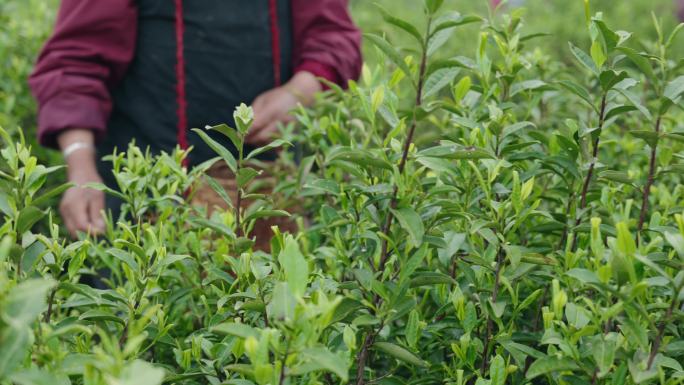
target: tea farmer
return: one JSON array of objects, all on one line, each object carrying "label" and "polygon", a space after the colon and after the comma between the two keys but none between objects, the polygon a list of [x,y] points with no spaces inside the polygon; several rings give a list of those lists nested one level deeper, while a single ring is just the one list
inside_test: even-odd
[{"label": "tea farmer", "polygon": [[190,128],[221,123],[232,125],[234,107],[242,102],[252,103],[256,121],[247,143],[253,147],[268,142],[277,131],[277,123],[289,120],[288,113],[300,102],[309,103],[322,86],[319,77],[341,85],[358,76],[361,66],[360,33],[350,18],[346,0],[206,0],[197,1],[165,0],[62,0],[54,33],[43,48],[29,83],[38,104],[38,137],[42,145],[59,149],[64,153],[69,181],[77,185],[64,194],[60,207],[65,224],[72,235],[79,231],[102,232],[104,225],[101,214],[106,205],[103,192],[82,187],[85,183],[103,181],[112,186],[111,166],[98,160],[117,149],[124,150],[133,139],[143,149],[149,146],[153,152],[172,151],[175,146],[194,148],[189,157],[190,166],[216,156],[198,136],[189,132]]}]

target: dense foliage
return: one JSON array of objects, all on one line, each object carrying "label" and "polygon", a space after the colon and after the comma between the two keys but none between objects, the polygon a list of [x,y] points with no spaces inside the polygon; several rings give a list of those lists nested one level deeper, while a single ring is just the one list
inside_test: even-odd
[{"label": "dense foliage", "polygon": [[[684,219],[683,215],[681,101],[684,90],[681,61],[670,53],[680,29],[666,30],[655,20],[656,41],[636,45],[630,33],[612,30],[599,12],[593,18],[587,3],[585,17],[574,22],[586,28],[585,41],[573,41],[566,49],[576,61],[570,68],[534,48],[535,36],[524,32],[519,14],[494,19],[460,15],[436,0],[425,0],[422,28],[380,10],[386,22],[412,42],[402,51],[378,34],[365,35],[385,61],[364,69],[362,79],[344,91],[335,87],[311,110],[298,110],[298,126],[284,129],[284,139],[249,154],[235,156],[197,129],[238,178],[236,194],[252,205],[234,205],[229,192],[204,174],[209,162],[191,171],[182,167],[183,151],[153,156],[134,147],[110,158],[121,191],[104,189],[125,201],[121,217],[109,219],[105,236],[72,242],[62,239],[45,204],[66,188],[43,189],[57,168],[40,166],[25,143],[2,132],[0,205],[0,384],[334,384],[342,382],[392,384],[683,384]],[[270,252],[255,251],[250,233],[257,219],[285,215],[269,196],[259,195],[257,152],[299,141],[298,152],[280,151],[277,202],[296,201],[302,232],[286,235],[275,229]],[[198,183],[209,183],[230,209],[208,212],[188,204]],[[214,126],[240,149],[253,118],[250,108],[241,105],[235,112],[237,127]],[[445,43],[455,38],[477,40],[474,55],[448,51]],[[480,26],[476,34],[462,35],[464,25]],[[37,222],[47,223],[48,232],[33,233]],[[83,282],[104,276],[94,287]]]}]

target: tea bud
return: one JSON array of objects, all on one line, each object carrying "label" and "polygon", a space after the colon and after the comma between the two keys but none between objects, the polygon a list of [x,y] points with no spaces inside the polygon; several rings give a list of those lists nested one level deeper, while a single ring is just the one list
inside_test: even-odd
[{"label": "tea bud", "polygon": [[545,329],[553,329],[554,314],[555,313],[551,312],[549,308],[545,306],[545,307],[542,308],[542,314],[544,326]]},{"label": "tea bud", "polygon": [[245,340],[244,345],[245,352],[250,359],[254,360],[257,355],[259,344],[258,340],[255,337],[251,336]]},{"label": "tea bud", "polygon": [[567,302],[568,297],[564,290],[560,290],[560,285],[558,280],[554,279],[552,283],[553,291],[553,297],[552,302],[554,314],[556,319],[562,319],[563,315],[564,308]]}]

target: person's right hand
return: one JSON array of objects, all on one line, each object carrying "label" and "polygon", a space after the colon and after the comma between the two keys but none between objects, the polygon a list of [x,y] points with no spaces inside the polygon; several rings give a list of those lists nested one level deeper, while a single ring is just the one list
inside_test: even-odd
[{"label": "person's right hand", "polygon": [[76,142],[88,144],[92,147],[81,148],[73,152],[66,157],[68,181],[75,185],[67,190],[63,196],[59,208],[66,227],[72,237],[76,238],[79,232],[84,232],[99,236],[105,229],[103,211],[105,207],[105,196],[103,192],[84,186],[90,183],[101,183],[102,180],[97,171],[96,162],[96,157],[93,145],[94,139],[92,132],[88,130],[73,130],[67,131],[59,136],[58,141],[62,150],[68,148],[71,144]]}]

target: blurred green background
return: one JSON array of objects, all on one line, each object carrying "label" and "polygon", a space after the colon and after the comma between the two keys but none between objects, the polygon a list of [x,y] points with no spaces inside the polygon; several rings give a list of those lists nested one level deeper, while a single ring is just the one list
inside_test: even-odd
[{"label": "blurred green background", "polygon": [[[21,126],[32,141],[35,128],[35,107],[27,87],[26,80],[40,48],[52,29],[54,16],[58,4],[58,0],[0,0],[0,126],[15,132]],[[544,32],[552,35],[532,41],[547,55],[565,60],[569,57],[567,41],[572,41],[581,46],[585,46],[588,39],[585,30],[583,0],[511,0],[512,4],[523,4],[526,11],[525,26],[526,33]],[[676,25],[675,0],[591,0],[592,12],[602,11],[611,28],[634,32],[637,43],[641,39],[652,39],[655,35],[650,12],[663,20],[666,32]],[[404,34],[386,26],[382,21],[376,3],[394,15],[419,24],[423,19],[421,0],[350,0],[353,17],[365,32],[385,33],[394,44],[401,47],[410,42]],[[469,25],[461,29],[449,43],[442,48],[446,56],[473,56],[477,37],[478,25]],[[485,16],[489,13],[489,0],[446,0],[444,8],[467,14],[473,13]],[[57,155],[34,147],[41,160],[48,162]],[[368,62],[372,65],[375,61],[374,53],[367,45],[364,50]],[[497,13],[497,18],[518,5],[507,5]],[[682,45],[674,50],[684,52]]]},{"label": "blurred green background", "polygon": [[[584,0],[511,0],[497,11],[495,17],[500,17],[513,9],[524,8],[524,34],[547,33],[551,36],[534,39],[532,44],[541,48],[543,53],[557,59],[569,61],[571,57],[567,42],[571,41],[579,46],[587,46],[589,38],[585,27]],[[669,31],[677,25],[676,6],[677,0],[590,0],[592,14],[603,12],[604,18],[612,29],[633,32],[635,42],[654,39],[656,35],[651,14],[662,20],[665,31]],[[401,47],[408,40],[403,32],[387,28],[377,10],[378,5],[389,11],[393,16],[400,17],[419,26],[424,19],[421,0],[349,0],[355,21],[367,32],[376,33],[385,33],[390,41]],[[472,56],[476,50],[478,25],[469,25],[461,28],[454,39],[442,48],[451,56],[461,55]],[[490,0],[445,0],[443,9],[458,11],[462,14],[490,15]],[[376,59],[366,44],[365,51],[367,61],[372,62]],[[673,48],[678,55],[684,54],[684,46]]]}]

